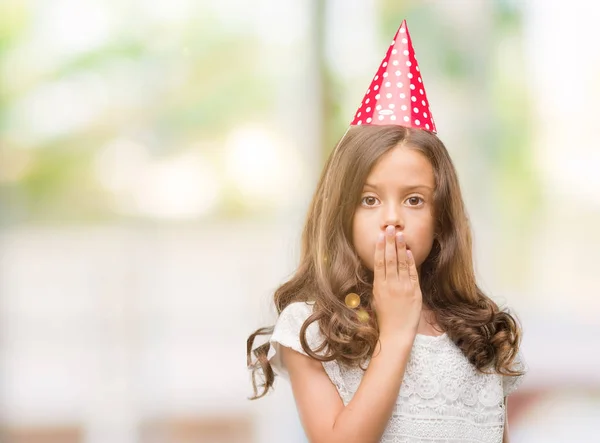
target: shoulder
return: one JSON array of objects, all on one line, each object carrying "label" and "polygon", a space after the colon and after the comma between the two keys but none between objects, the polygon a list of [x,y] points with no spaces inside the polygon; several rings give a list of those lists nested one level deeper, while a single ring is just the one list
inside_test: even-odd
[{"label": "shoulder", "polygon": [[314,306],[314,302],[307,302],[301,301],[299,302],[293,302],[283,309],[280,314],[277,322],[284,321],[288,321],[293,319],[304,320],[313,313]]},{"label": "shoulder", "polygon": [[[314,303],[308,302],[293,302],[282,310],[275,324],[274,335],[277,333],[281,334],[290,333],[299,334],[301,328],[308,318],[313,313]],[[311,333],[314,333],[314,327],[318,327],[317,322],[310,324]]]},{"label": "shoulder", "polygon": [[511,369],[522,372],[522,375],[516,376],[501,375],[503,391],[504,398],[516,391],[518,387],[520,387],[523,382],[525,377],[529,370],[529,366],[528,365],[521,349],[519,349],[511,366]]},{"label": "shoulder", "polygon": [[[282,310],[277,320],[271,337],[269,341],[271,346],[268,357],[276,373],[283,375],[288,378],[287,370],[281,358],[282,347],[291,349],[306,356],[307,354],[302,346],[300,337],[302,327],[308,318],[313,313],[314,303],[308,302],[293,302]],[[313,322],[306,328],[306,341],[311,350],[317,349],[322,342],[318,324],[317,322]]]},{"label": "shoulder", "polygon": [[[522,348],[520,345],[519,348],[511,366],[511,369],[524,373],[519,376],[510,376],[501,374],[502,385],[504,397],[506,397],[514,392],[522,383],[529,369],[529,367],[523,354]],[[504,306],[501,311],[511,316],[513,320],[517,323],[518,327],[521,329],[520,320],[515,310],[510,306]]]},{"label": "shoulder", "polygon": [[[300,343],[300,333],[304,324],[313,312],[314,307],[314,303],[310,302],[293,302],[282,310],[276,322],[271,339],[271,343],[278,343],[282,345],[293,349],[306,355]],[[309,324],[306,330],[306,339],[312,350],[319,342],[319,329],[317,321]]]}]

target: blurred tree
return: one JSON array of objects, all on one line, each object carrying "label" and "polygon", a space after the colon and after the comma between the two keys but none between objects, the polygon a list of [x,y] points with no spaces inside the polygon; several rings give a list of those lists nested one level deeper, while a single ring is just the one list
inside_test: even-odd
[{"label": "blurred tree", "polygon": [[515,253],[519,254],[522,248],[533,235],[538,214],[543,205],[541,188],[542,184],[534,166],[534,154],[531,148],[532,135],[531,131],[532,119],[531,97],[529,93],[529,79],[527,78],[522,44],[523,40],[523,27],[521,6],[513,2],[497,1],[494,5],[493,39],[489,67],[489,92],[493,106],[492,124],[487,138],[487,157],[494,184],[492,200],[498,203],[495,213],[495,224],[500,234],[497,238],[497,246],[502,252],[501,258],[506,279],[516,283],[526,281],[530,272],[526,262],[514,260]]},{"label": "blurred tree", "polygon": [[[18,180],[0,181],[0,189],[8,206],[4,212],[5,221],[89,221],[118,217],[111,192],[103,188],[94,175],[94,162],[99,150],[116,139],[123,138],[141,143],[154,158],[169,157],[202,140],[212,142],[222,140],[229,129],[249,116],[258,119],[266,114],[272,105],[268,72],[264,72],[259,41],[250,29],[224,30],[210,13],[199,5],[180,28],[174,29],[144,21],[141,13],[136,33],[122,26],[98,47],[59,59],[51,69],[35,73],[24,72],[26,80],[17,86],[5,83],[5,77],[0,77],[0,145],[5,152],[3,159],[12,159],[20,156],[19,152],[28,152],[30,166]],[[86,76],[97,77],[109,102],[96,118],[62,134],[33,137],[14,127],[8,127],[10,116],[15,116],[18,108],[22,114],[24,101],[48,87],[70,86]],[[43,52],[44,46],[32,48],[29,33],[34,19],[32,2],[10,1],[1,3],[0,10],[0,72],[8,72],[10,60],[19,59],[26,49]],[[119,14],[119,9],[108,9],[109,14]],[[9,168],[10,162],[6,161],[0,168]],[[33,119],[35,115],[28,115],[25,121]]]},{"label": "blurred tree", "polygon": [[312,7],[315,24],[316,22],[313,51],[316,59],[319,73],[318,79],[321,99],[320,103],[322,119],[320,152],[322,152],[322,163],[324,163],[346,130],[347,124],[342,115],[340,93],[341,85],[339,79],[332,73],[326,53],[327,44],[327,33],[328,21],[333,19],[327,15],[327,4],[326,0],[312,0]]}]

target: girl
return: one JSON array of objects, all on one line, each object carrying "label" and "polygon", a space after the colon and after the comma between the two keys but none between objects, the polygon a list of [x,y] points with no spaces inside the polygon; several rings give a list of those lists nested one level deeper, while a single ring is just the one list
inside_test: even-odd
[{"label": "girl", "polygon": [[[327,161],[311,204],[303,234],[300,264],[293,277],[275,292],[274,299],[279,316],[275,327],[258,329],[247,341],[248,364],[253,373],[254,399],[264,396],[273,385],[276,373],[289,379],[303,426],[310,443],[420,442],[507,442],[506,397],[515,390],[526,370],[519,351],[521,329],[510,313],[500,309],[476,284],[472,262],[471,235],[456,173],[446,148],[437,136],[408,33],[403,21],[349,129]],[[252,351],[255,336],[272,334],[269,341]],[[263,373],[262,392],[258,392],[256,374]]]}]

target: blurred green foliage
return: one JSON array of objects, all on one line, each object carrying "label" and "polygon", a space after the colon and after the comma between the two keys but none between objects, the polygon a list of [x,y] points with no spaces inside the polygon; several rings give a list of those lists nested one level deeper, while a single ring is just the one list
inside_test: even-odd
[{"label": "blurred green foliage", "polygon": [[[144,145],[154,159],[165,159],[189,149],[205,149],[205,156],[217,170],[222,164],[221,153],[214,149],[240,121],[268,119],[275,113],[277,78],[283,74],[268,58],[271,54],[251,28],[223,28],[209,10],[199,6],[177,28],[142,21],[130,27],[122,25],[100,45],[56,60],[54,64],[39,72],[24,72],[19,82],[7,84],[14,60],[44,51],[43,44],[31,52],[31,31],[37,24],[32,1],[12,1],[0,3],[0,87],[0,188],[2,222],[97,221],[123,217],[115,208],[115,196],[98,181],[93,165],[102,148],[117,139],[124,138]],[[488,198],[491,191],[505,223],[519,223],[525,236],[540,200],[538,180],[533,171],[531,153],[529,149],[531,120],[526,80],[504,69],[500,51],[508,40],[518,45],[522,13],[510,2],[496,1],[491,3],[493,24],[478,45],[466,45],[452,24],[436,8],[435,3],[384,0],[379,3],[379,41],[387,41],[404,17],[408,20],[420,63],[470,100],[481,103],[470,130],[463,135],[465,152],[483,161],[481,170],[470,172],[474,181],[493,176],[475,191],[480,199]],[[107,106],[91,121],[59,135],[34,136],[12,126],[17,111],[27,112],[27,99],[45,87],[73,80],[89,74],[95,75],[106,90]],[[321,92],[320,113],[324,120],[320,138],[323,161],[347,128],[348,117],[341,105],[345,84],[333,74],[326,56],[328,18],[325,0],[311,2],[314,34],[303,56],[317,59]],[[253,215],[236,188],[224,180],[222,187],[224,196],[217,210],[222,217],[244,217]],[[123,92],[121,81],[129,82]],[[34,113],[23,118],[37,118]],[[14,172],[24,163],[20,173]]]},{"label": "blurred green foliage", "polygon": [[[165,29],[148,24],[142,33],[121,29],[97,47],[59,59],[46,71],[22,73],[29,82],[6,84],[13,60],[30,56],[30,32],[35,23],[34,2],[8,1],[0,4],[0,75],[0,122],[0,145],[2,162],[0,166],[0,190],[2,197],[2,219],[3,223],[102,220],[121,216],[115,210],[111,193],[103,188],[94,175],[93,162],[98,152],[108,143],[121,137],[145,143],[153,157],[168,157],[196,142],[221,140],[236,123],[249,116],[258,118],[269,113],[273,102],[269,75],[261,61],[261,48],[254,34],[243,30],[224,31],[213,17],[201,8],[189,16],[182,27]],[[97,118],[67,133],[56,136],[31,137],[10,126],[17,109],[22,111],[24,101],[45,87],[77,79],[90,74],[97,76],[111,101]],[[133,73],[131,89],[143,91],[144,99],[134,103],[117,95],[120,87],[115,76],[121,70]],[[23,175],[11,180],[14,160],[26,151],[29,165]],[[34,49],[41,55],[45,49],[42,45]],[[35,119],[34,109],[30,113],[25,119]]]}]

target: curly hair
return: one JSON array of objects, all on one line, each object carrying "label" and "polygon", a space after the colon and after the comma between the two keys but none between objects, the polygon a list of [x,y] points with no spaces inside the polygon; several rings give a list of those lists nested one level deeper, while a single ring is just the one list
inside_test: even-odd
[{"label": "curly hair", "polygon": [[[500,309],[477,285],[473,267],[471,231],[454,165],[442,141],[432,132],[398,126],[355,126],[350,128],[327,160],[308,211],[302,237],[300,263],[292,277],[274,292],[274,301],[278,314],[295,301],[314,301],[313,313],[304,323],[300,332],[300,342],[307,355],[319,361],[337,360],[340,364],[362,368],[375,349],[379,336],[376,315],[369,315],[368,322],[360,321],[355,311],[347,308],[343,300],[350,291],[359,294],[362,308],[371,314],[375,314],[372,304],[373,274],[361,262],[352,246],[352,223],[365,180],[379,158],[394,147],[401,145],[419,152],[429,160],[434,170],[435,187],[434,194],[435,234],[432,249],[420,268],[419,276],[424,306],[431,310],[435,320],[476,369],[483,373],[495,372],[514,377],[523,373],[512,367],[521,342],[521,327],[511,314]],[[273,326],[256,330],[247,340],[247,364],[252,373],[253,399],[262,398],[274,384],[275,374],[267,357],[271,345],[268,341],[253,350],[255,337],[272,334]],[[318,349],[310,349],[306,339],[307,326],[316,321],[324,340]],[[256,377],[261,372],[264,381],[258,386]]]}]

